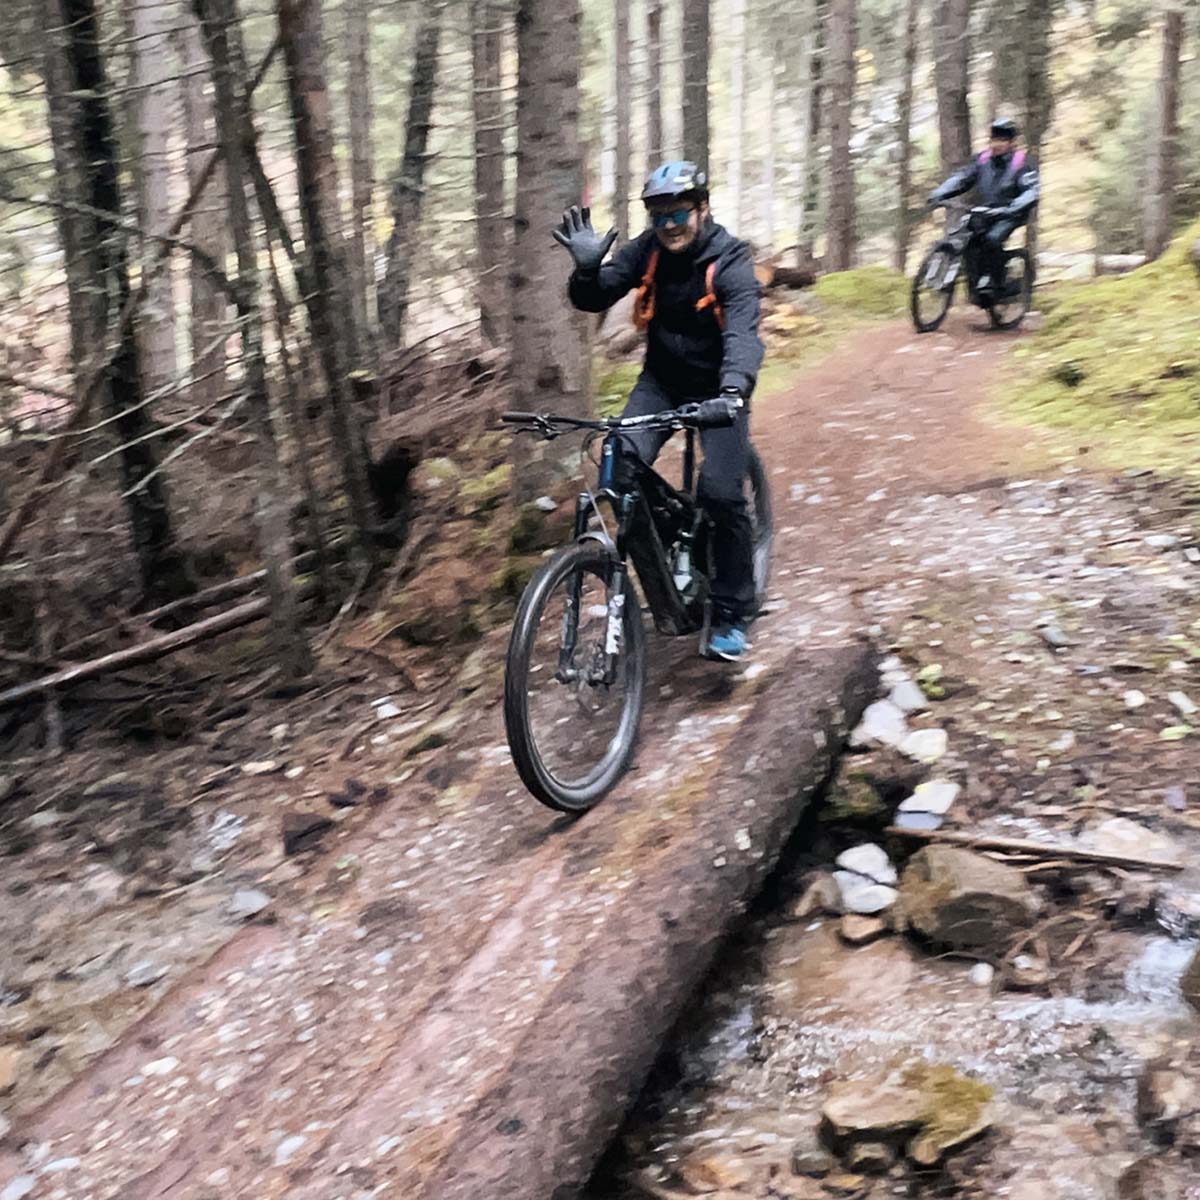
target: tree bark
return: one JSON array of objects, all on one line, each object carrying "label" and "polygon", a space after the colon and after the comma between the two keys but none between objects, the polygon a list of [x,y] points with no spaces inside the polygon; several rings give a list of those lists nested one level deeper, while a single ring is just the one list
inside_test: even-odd
[{"label": "tree bark", "polygon": [[363,336],[372,326],[372,303],[374,288],[374,243],[371,217],[374,183],[373,112],[370,45],[371,0],[345,0],[347,75],[347,102],[351,152],[351,275],[356,323]]},{"label": "tree bark", "polygon": [[312,657],[300,618],[290,543],[288,490],[279,459],[267,388],[257,247],[252,230],[246,192],[250,164],[246,162],[245,129],[252,120],[246,93],[246,78],[236,0],[193,0],[211,57],[218,126],[228,183],[228,216],[238,264],[237,287],[243,358],[243,387],[256,440],[257,482],[255,512],[270,604],[273,653],[288,677],[299,678],[312,669]]},{"label": "tree bark", "polygon": [[731,105],[731,151],[729,159],[729,186],[733,199],[735,229],[741,230],[744,222],[745,200],[745,185],[744,181],[747,101],[746,88],[747,23],[746,0],[732,0],[730,27],[731,76],[730,81]]},{"label": "tree bark", "polygon": [[[1025,56],[1024,71],[1024,107],[1025,135],[1028,153],[1036,164],[1040,159],[1041,149],[1053,112],[1053,93],[1050,80],[1051,42],[1056,4],[1055,0],[1027,0],[1022,41]],[[1035,262],[1038,242],[1038,214],[1035,208],[1026,230],[1026,244]]]},{"label": "tree bark", "polygon": [[805,87],[804,121],[800,224],[798,235],[799,256],[801,264],[812,262],[815,258],[815,252],[822,177],[820,157],[822,138],[822,115],[824,111],[824,65],[828,11],[828,0],[809,0],[811,26],[806,37],[804,57],[806,70]]},{"label": "tree bark", "polygon": [[[191,582],[175,540],[166,481],[159,469],[153,423],[144,399],[140,352],[132,322],[122,333],[105,385],[102,402],[119,442],[121,483],[144,591],[156,599],[190,589]],[[79,147],[85,202],[98,213],[109,213],[119,222],[122,212],[118,151],[109,99],[109,84],[100,51],[100,31],[95,0],[61,0],[61,12],[68,30],[67,70],[78,133],[72,142]],[[125,237],[97,216],[81,218],[85,257],[90,275],[89,334],[94,348],[106,344],[109,310],[121,311],[131,293]]]},{"label": "tree bark", "polygon": [[647,152],[646,174],[650,174],[662,162],[664,157],[664,143],[662,101],[663,60],[662,45],[663,0],[648,0],[647,19]]},{"label": "tree bark", "polygon": [[[57,198],[65,204],[86,202],[84,159],[79,138],[80,131],[69,68],[69,31],[60,0],[47,0],[42,10],[44,45],[43,76],[45,85],[54,164],[54,179]],[[97,348],[91,340],[97,328],[97,302],[101,298],[94,287],[89,263],[85,219],[77,212],[61,207],[55,217],[67,280],[72,363],[78,387],[90,355]]]},{"label": "tree bark", "polygon": [[632,85],[630,25],[630,0],[614,0],[615,29],[614,34],[614,80],[616,123],[616,138],[613,205],[613,223],[623,238],[630,236],[629,209],[631,186],[631,133]]},{"label": "tree bark", "polygon": [[490,346],[507,345],[509,338],[507,269],[510,256],[506,219],[506,160],[505,143],[506,111],[503,96],[503,33],[506,11],[494,0],[473,0],[472,7],[475,204],[478,260],[478,300],[483,340]]},{"label": "tree bark", "polygon": [[[215,287],[207,273],[194,261],[190,268],[190,325],[192,400],[200,405],[213,404],[224,392],[226,384],[226,350],[218,335],[226,328],[226,297]],[[216,142],[216,115],[212,101],[206,93],[204,81],[211,71],[199,24],[185,5],[176,32],[178,55],[183,68],[182,92],[186,141],[186,168],[190,188],[194,188]],[[190,240],[217,261],[223,263],[227,252],[225,171],[219,165],[200,195],[190,221]]]},{"label": "tree bark", "polygon": [[394,349],[402,345],[410,292],[414,256],[419,237],[425,194],[425,174],[428,158],[427,149],[431,127],[442,22],[442,6],[436,1],[427,11],[418,33],[406,126],[405,144],[401,163],[392,181],[390,202],[393,225],[386,251],[386,274],[380,301],[381,324],[387,344]]},{"label": "tree bark", "polygon": [[898,118],[899,155],[896,234],[896,267],[902,273],[906,272],[912,225],[912,121],[915,85],[915,70],[918,51],[918,31],[921,0],[906,0],[903,40],[903,67]]},{"label": "tree bark", "polygon": [[970,23],[972,0],[935,0],[934,21],[935,80],[936,86],[940,143],[943,174],[947,175],[967,162],[972,154],[971,118],[969,100],[970,78]]},{"label": "tree bark", "polygon": [[709,68],[710,0],[683,0],[683,122],[684,154],[690,161],[695,161],[702,171],[709,173]]},{"label": "tree bark", "polygon": [[300,209],[312,286],[308,307],[313,336],[325,378],[331,427],[360,551],[369,562],[374,556],[372,532],[373,517],[368,480],[368,453],[354,408],[350,374],[358,365],[359,347],[345,286],[347,270],[340,229],[337,180],[328,96],[322,56],[322,20],[319,0],[276,0],[276,9],[287,68],[287,88],[296,144],[296,162]]},{"label": "tree bark", "polygon": [[851,150],[853,106],[855,97],[857,30],[857,0],[832,0],[829,13],[830,196],[827,235],[826,268],[831,271],[847,270],[853,265],[856,241],[855,176]]},{"label": "tree bark", "polygon": [[1161,67],[1158,85],[1157,137],[1152,153],[1151,182],[1147,190],[1145,224],[1145,249],[1148,259],[1158,258],[1168,247],[1173,229],[1174,197],[1178,176],[1180,85],[1182,50],[1185,34],[1183,8],[1173,5],[1164,13]]},{"label": "tree bark", "polygon": [[[171,116],[176,100],[175,66],[169,39],[170,16],[162,0],[127,0],[128,24],[131,40],[131,98],[138,145],[135,173],[138,197],[138,221],[144,231],[152,235],[165,234],[172,218],[170,199],[171,166],[169,156]],[[138,328],[144,386],[154,392],[173,383],[177,374],[174,286],[170,264],[151,280]]]},{"label": "tree bark", "polygon": [[[569,311],[565,295],[571,257],[554,246],[549,235],[566,208],[580,200],[583,179],[579,142],[579,70],[581,61],[579,0],[517,0],[518,87],[517,104],[517,175],[514,256],[511,297],[513,321],[513,400],[515,409],[587,415],[591,408],[586,316]],[[513,439],[514,493],[519,500],[531,499],[572,472],[573,448],[555,443],[535,443],[530,439]]]}]

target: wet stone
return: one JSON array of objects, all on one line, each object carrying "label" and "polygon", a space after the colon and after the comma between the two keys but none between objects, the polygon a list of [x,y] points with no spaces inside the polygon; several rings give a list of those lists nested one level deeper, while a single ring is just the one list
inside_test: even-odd
[{"label": "wet stone", "polygon": [[854,748],[878,744],[896,747],[904,740],[908,732],[903,712],[888,700],[876,702],[868,707],[859,726],[851,734],[850,743]]},{"label": "wet stone", "polygon": [[842,940],[853,946],[862,946],[874,941],[889,931],[889,925],[883,920],[876,917],[857,914],[848,914],[842,918],[839,927],[839,934]]},{"label": "wet stone", "polygon": [[167,974],[169,969],[166,965],[149,960],[144,960],[134,964],[125,976],[126,983],[131,987],[140,988],[149,987],[161,980]]},{"label": "wet stone", "polygon": [[864,1142],[851,1147],[846,1156],[847,1165],[855,1172],[868,1175],[885,1173],[896,1161],[895,1151],[884,1142]]},{"label": "wet stone", "polygon": [[282,832],[285,855],[295,855],[315,848],[321,839],[333,826],[333,820],[318,814],[294,811],[283,814],[282,823]]},{"label": "wet stone", "polygon": [[930,764],[938,761],[945,756],[949,747],[948,735],[944,729],[926,729],[912,732],[902,740],[898,748],[901,753],[915,761]]},{"label": "wet stone", "polygon": [[846,912],[864,915],[872,915],[881,912],[895,904],[900,894],[894,887],[876,883],[856,873],[847,871],[838,871],[833,874],[840,891],[842,905]]},{"label": "wet stone", "polygon": [[235,892],[228,902],[226,911],[229,916],[235,920],[247,920],[263,912],[271,903],[271,897],[259,889],[245,889]]},{"label": "wet stone", "polygon": [[1025,876],[1012,868],[973,852],[949,846],[927,846],[911,859],[900,884],[905,914],[911,928],[935,943],[959,949],[993,950],[1008,943],[1016,930],[1028,927],[1037,915],[1038,904]]},{"label": "wet stone", "polygon": [[899,813],[923,813],[942,817],[947,814],[961,791],[960,785],[949,780],[935,779],[923,783],[916,788],[912,795],[900,805]]},{"label": "wet stone", "polygon": [[886,852],[877,845],[869,843],[846,850],[837,857],[837,865],[845,871],[853,872],[877,883],[891,885],[897,882],[898,876],[895,868]]},{"label": "wet stone", "polygon": [[918,684],[909,680],[905,680],[894,687],[889,697],[890,703],[905,714],[921,712],[926,711],[929,707],[929,700]]}]

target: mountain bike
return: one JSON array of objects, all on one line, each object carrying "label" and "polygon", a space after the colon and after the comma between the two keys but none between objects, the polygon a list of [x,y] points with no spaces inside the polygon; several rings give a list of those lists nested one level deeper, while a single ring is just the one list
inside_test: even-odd
[{"label": "mountain bike", "polygon": [[912,281],[911,312],[915,327],[921,333],[937,331],[953,304],[954,291],[964,266],[968,296],[971,303],[987,311],[993,328],[1010,331],[1019,326],[1031,307],[1034,279],[1034,268],[1028,250],[1019,248],[1005,250],[1005,275],[1000,287],[979,291],[980,242],[993,218],[993,209],[948,203],[940,206],[958,213],[959,218],[927,254]]},{"label": "mountain bike", "polygon": [[[709,579],[711,522],[696,498],[696,430],[734,424],[736,410],[728,405],[718,420],[711,402],[640,417],[587,420],[552,414],[505,413],[502,421],[548,441],[575,430],[587,431],[584,453],[602,439],[596,487],[578,495],[572,542],[555,553],[530,579],[518,606],[506,659],[504,717],[510,751],[522,782],[539,801],[561,812],[580,813],[596,804],[624,775],[633,754],[644,702],[647,648],[634,574],[657,631],[670,637],[700,634],[702,652],[710,632]],[[745,489],[752,528],[756,614],[765,602],[773,534],[771,499],[763,463],[752,447]],[[621,435],[635,430],[686,431],[681,488],[675,488],[637,456]]]}]

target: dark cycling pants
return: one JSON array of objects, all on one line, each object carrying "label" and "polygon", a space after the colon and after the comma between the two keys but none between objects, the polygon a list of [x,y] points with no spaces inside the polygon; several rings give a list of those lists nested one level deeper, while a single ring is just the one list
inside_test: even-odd
[{"label": "dark cycling pants", "polygon": [[996,220],[979,239],[977,276],[990,275],[997,283],[1005,278],[1005,244],[1015,231],[1023,225],[1024,221],[1008,218]]},{"label": "dark cycling pants", "polygon": [[[753,616],[755,596],[753,569],[752,529],[743,488],[749,461],[749,411],[744,410],[733,427],[703,430],[700,434],[703,459],[698,481],[698,498],[714,524],[713,573],[710,590],[715,619],[735,621]],[[688,402],[689,398],[671,395],[655,377],[644,371],[636,384],[623,415],[640,416],[667,410]],[[670,434],[665,432],[641,431],[623,436],[644,463],[653,464]]]}]

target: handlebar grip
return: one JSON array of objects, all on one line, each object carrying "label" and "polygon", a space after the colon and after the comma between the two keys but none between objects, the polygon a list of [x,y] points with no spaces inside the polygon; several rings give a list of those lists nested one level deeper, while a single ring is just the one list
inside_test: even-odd
[{"label": "handlebar grip", "polygon": [[500,420],[505,423],[530,423],[535,422],[539,419],[537,414],[522,412],[506,412],[500,415]]}]

